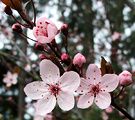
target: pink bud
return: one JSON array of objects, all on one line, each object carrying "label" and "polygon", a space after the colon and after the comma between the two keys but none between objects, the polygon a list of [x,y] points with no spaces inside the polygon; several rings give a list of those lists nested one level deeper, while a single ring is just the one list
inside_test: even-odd
[{"label": "pink bud", "polygon": [[14,25],[13,23],[12,30],[19,33],[22,33],[22,29],[20,24],[19,23],[15,23]]},{"label": "pink bud", "polygon": [[68,26],[69,25],[65,24],[61,26],[61,30],[64,35],[67,36],[68,34]]},{"label": "pink bud", "polygon": [[119,75],[119,80],[121,85],[126,86],[130,85],[132,82],[132,74],[129,72],[125,70],[120,74]]},{"label": "pink bud", "polygon": [[37,50],[42,51],[44,50],[44,48],[43,44],[42,44],[38,42],[37,42],[35,46]]},{"label": "pink bud", "polygon": [[66,63],[70,63],[71,60],[69,55],[65,53],[64,52],[61,56],[61,58],[62,62]]},{"label": "pink bud", "polygon": [[80,53],[79,53],[75,55],[73,60],[73,64],[80,68],[86,63],[86,58]]},{"label": "pink bud", "polygon": [[109,107],[108,108],[104,110],[108,113],[112,113],[112,109],[113,108]]}]

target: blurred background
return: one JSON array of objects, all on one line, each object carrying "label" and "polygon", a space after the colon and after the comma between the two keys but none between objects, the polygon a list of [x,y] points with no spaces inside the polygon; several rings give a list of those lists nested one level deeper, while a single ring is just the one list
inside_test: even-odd
[{"label": "blurred background", "polygon": [[[86,58],[87,62],[84,67],[84,73],[90,63],[96,63],[100,68],[101,58],[102,55],[109,62],[111,62],[113,68],[116,74],[120,73],[124,70],[129,70],[133,75],[133,84],[125,88],[124,92],[116,100],[118,104],[129,112],[131,116],[135,118],[135,1],[133,0],[34,0],[35,8],[36,8],[37,18],[42,16],[47,17],[60,29],[62,24],[68,24],[69,28],[68,41],[68,48],[70,56],[73,58],[75,54],[79,52],[83,54]],[[34,81],[39,79],[39,57],[42,53],[34,48],[35,42],[31,41],[12,31],[12,25],[17,22],[11,17],[5,14],[3,10],[5,5],[0,1],[0,120],[33,120],[35,114],[35,110],[34,105],[36,101],[32,101],[30,98],[26,97],[23,90],[24,86],[30,82]],[[83,110],[79,109],[75,106],[71,111],[67,112],[62,111],[59,107],[56,107],[52,114],[52,118],[49,119],[58,120],[122,120],[126,119],[121,113],[114,108],[111,107],[105,110],[101,110],[93,104],[90,108]],[[18,73],[18,81],[16,85],[12,85],[9,89],[3,81],[4,75],[8,71],[12,72],[17,71]],[[29,19],[33,20],[34,17],[32,5],[28,0],[22,0],[23,8]],[[64,47],[65,40],[64,36],[60,33],[56,38],[56,41],[62,53],[66,52],[65,51]],[[23,28],[24,33],[31,38],[35,39],[33,36],[32,30]],[[13,9],[13,14],[20,22],[24,23],[17,12]],[[120,85],[116,91],[116,93],[120,90]]]}]

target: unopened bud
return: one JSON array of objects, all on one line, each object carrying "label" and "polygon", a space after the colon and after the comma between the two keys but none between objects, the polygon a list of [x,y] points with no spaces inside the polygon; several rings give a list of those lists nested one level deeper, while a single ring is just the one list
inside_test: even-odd
[{"label": "unopened bud", "polygon": [[81,53],[77,53],[74,57],[73,62],[74,65],[80,68],[86,63],[86,59]]},{"label": "unopened bud", "polygon": [[64,52],[61,56],[61,58],[62,62],[66,63],[70,63],[71,60],[69,55],[65,53]]},{"label": "unopened bud", "polygon": [[8,15],[12,15],[12,11],[10,7],[9,6],[5,6],[4,8],[4,12]]},{"label": "unopened bud", "polygon": [[69,25],[65,24],[61,26],[61,30],[64,35],[67,36],[68,34],[68,26]]},{"label": "unopened bud", "polygon": [[20,24],[19,23],[15,23],[14,25],[13,23],[12,30],[19,33],[22,33],[22,29]]},{"label": "unopened bud", "polygon": [[119,75],[119,79],[120,85],[125,86],[127,86],[131,84],[132,82],[132,74],[129,72],[125,70],[120,74]]},{"label": "unopened bud", "polygon": [[40,61],[44,60],[45,59],[49,59],[49,57],[43,54],[40,56]]},{"label": "unopened bud", "polygon": [[42,44],[38,42],[37,42],[35,46],[37,50],[42,51],[44,51],[44,47],[43,44]]}]

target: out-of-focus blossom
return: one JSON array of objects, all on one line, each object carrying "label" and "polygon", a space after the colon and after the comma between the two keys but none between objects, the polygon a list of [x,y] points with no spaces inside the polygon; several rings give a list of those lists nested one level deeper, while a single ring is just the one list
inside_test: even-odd
[{"label": "out-of-focus blossom", "polygon": [[107,114],[106,114],[103,110],[102,115],[103,120],[108,120],[108,118],[109,118]]},{"label": "out-of-focus blossom", "polygon": [[17,80],[18,74],[14,73],[13,74],[9,71],[8,71],[3,80],[4,83],[6,83],[6,86],[9,87],[13,84],[17,84]]},{"label": "out-of-focus blossom", "polygon": [[54,108],[56,104],[56,100],[61,109],[65,111],[67,111],[73,108],[74,106],[74,97],[72,93],[73,92],[77,89],[80,83],[80,79],[79,75],[75,72],[74,71],[66,72],[60,77],[60,73],[58,68],[54,63],[49,60],[45,60],[47,59],[40,61],[40,70],[41,78],[44,80],[39,82],[40,81],[29,83],[24,89],[26,95],[32,99],[39,100],[37,104],[37,108],[36,111],[37,115],[44,116],[48,113],[50,113]]},{"label": "out-of-focus blossom", "polygon": [[115,33],[112,35],[112,38],[114,41],[118,39],[123,35],[117,32],[113,32]]},{"label": "out-of-focus blossom", "polygon": [[80,68],[86,63],[86,59],[81,53],[77,53],[74,57],[73,62],[73,64],[79,67]]},{"label": "out-of-focus blossom", "polygon": [[77,93],[84,94],[80,96],[77,105],[78,107],[84,109],[90,107],[95,101],[96,105],[102,109],[105,109],[109,107],[111,103],[111,97],[109,93],[115,90],[119,83],[119,77],[115,74],[106,74],[103,76],[101,76],[101,72],[99,68],[95,65],[94,64],[90,64],[87,70],[86,75],[86,79],[82,78],[81,79],[81,83],[78,89],[77,88]]},{"label": "out-of-focus blossom", "polygon": [[36,23],[36,27],[33,28],[33,33],[38,42],[43,43],[41,44],[49,43],[54,39],[58,32],[58,30],[55,24],[48,19],[49,18],[44,17],[40,17],[37,21]]},{"label": "out-of-focus blossom", "polygon": [[131,84],[132,82],[132,74],[128,71],[124,70],[120,75],[119,73],[119,77],[120,85],[127,86]]},{"label": "out-of-focus blossom", "polygon": [[112,113],[112,107],[109,107],[104,110],[108,113]]}]

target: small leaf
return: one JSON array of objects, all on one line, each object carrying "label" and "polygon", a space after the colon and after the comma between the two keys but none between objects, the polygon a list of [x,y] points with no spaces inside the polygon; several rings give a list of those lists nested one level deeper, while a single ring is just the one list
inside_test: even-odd
[{"label": "small leaf", "polygon": [[105,60],[103,56],[101,56],[101,60],[102,58],[101,63],[101,69],[102,77],[105,73],[106,75],[106,65],[107,61]]},{"label": "small leaf", "polygon": [[19,74],[20,72],[20,68],[17,66],[15,66],[13,70],[13,73],[15,73]]}]

